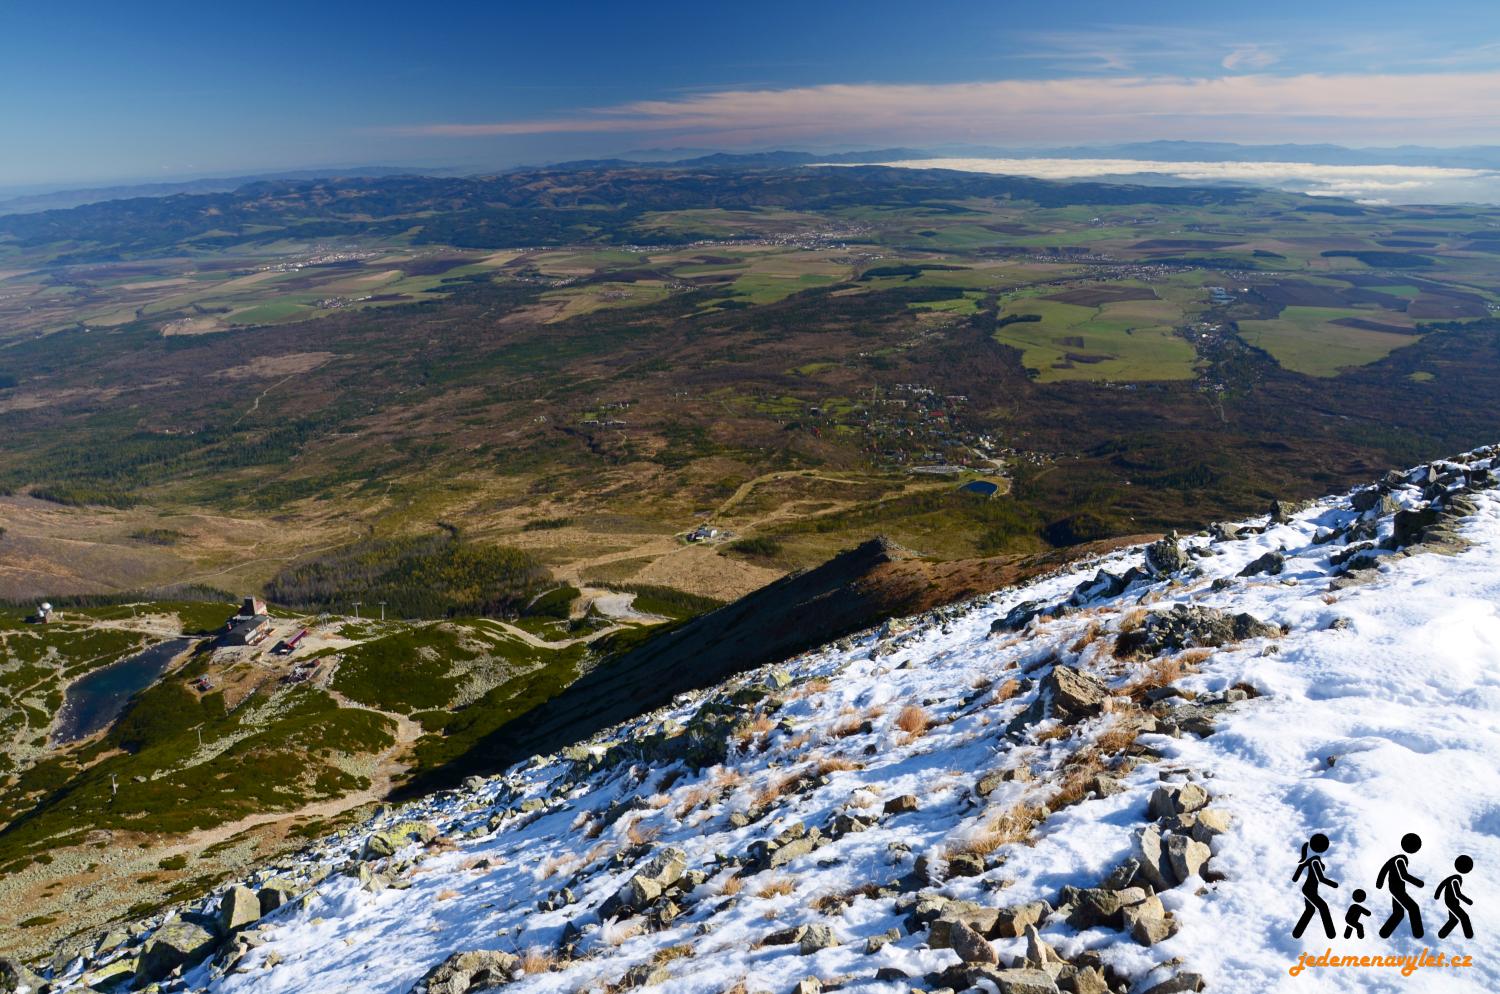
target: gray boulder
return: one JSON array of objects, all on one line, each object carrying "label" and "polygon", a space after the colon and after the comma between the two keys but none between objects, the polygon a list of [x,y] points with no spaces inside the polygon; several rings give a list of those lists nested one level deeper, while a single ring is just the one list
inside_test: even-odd
[{"label": "gray boulder", "polygon": [[992,934],[998,937],[1017,938],[1023,936],[1027,927],[1039,925],[1051,911],[1045,902],[1032,902],[1027,904],[1010,906],[999,909]]},{"label": "gray boulder", "polygon": [[814,924],[807,927],[798,940],[799,953],[805,956],[838,945],[837,939],[828,925],[822,924]]},{"label": "gray boulder", "polygon": [[429,843],[437,836],[438,832],[431,824],[418,821],[403,821],[384,830],[372,834],[365,844],[363,858],[375,858],[391,856],[399,849],[412,842]]},{"label": "gray boulder", "polygon": [[1148,811],[1151,818],[1160,819],[1195,811],[1203,808],[1207,805],[1209,798],[1207,791],[1197,784],[1190,783],[1177,786],[1167,785],[1157,787],[1153,792],[1149,802]]},{"label": "gray boulder", "polygon": [[1013,969],[999,969],[992,967],[979,966],[969,969],[969,980],[977,986],[980,981],[987,981],[992,984],[1000,994],[1059,994],[1059,988],[1051,975],[1045,971],[1027,968]]},{"label": "gray boulder", "polygon": [[193,965],[210,955],[217,942],[216,937],[204,927],[191,922],[179,920],[164,925],[152,934],[144,946],[137,965],[136,984],[145,984],[161,980],[177,968]]},{"label": "gray boulder", "polygon": [[1071,667],[1059,665],[1054,667],[1040,683],[1036,700],[1010,723],[1007,731],[1013,734],[1039,721],[1054,718],[1070,723],[1099,715],[1102,711],[1105,700],[1110,696],[1108,688],[1098,680]]},{"label": "gray boulder", "polygon": [[1251,638],[1264,637],[1279,637],[1282,633],[1280,628],[1261,621],[1248,613],[1230,614],[1220,610],[1199,605],[1174,604],[1169,610],[1149,614],[1138,629],[1120,635],[1117,645],[1122,654],[1142,653],[1152,655],[1195,647],[1218,647]]},{"label": "gray boulder", "polygon": [[267,881],[257,894],[261,916],[266,915],[295,899],[302,890],[296,883],[285,878],[274,878]]},{"label": "gray boulder", "polygon": [[19,961],[8,957],[0,957],[0,994],[39,994],[46,982],[41,977],[31,971]]},{"label": "gray boulder", "polygon": [[1205,844],[1185,835],[1173,835],[1167,840],[1166,851],[1173,878],[1180,883],[1200,874],[1201,869],[1211,856],[1211,849]]},{"label": "gray boulder", "polygon": [[1174,532],[1147,546],[1145,550],[1145,567],[1152,575],[1160,577],[1171,575],[1185,568],[1189,563],[1189,558],[1180,545]]},{"label": "gray boulder", "polygon": [[1285,555],[1279,551],[1273,550],[1267,552],[1250,563],[1237,573],[1237,577],[1249,577],[1262,574],[1271,575],[1280,575],[1285,569]]},{"label": "gray boulder", "polygon": [[950,946],[964,963],[998,964],[998,955],[985,937],[968,925],[960,921],[953,924],[949,933]]},{"label": "gray boulder", "polygon": [[411,988],[409,994],[469,994],[474,991],[486,990],[508,982],[519,963],[518,957],[502,951],[477,950],[454,953],[433,968]]},{"label": "gray boulder", "polygon": [[1140,944],[1149,946],[1154,945],[1169,937],[1173,932],[1172,922],[1167,918],[1164,907],[1159,897],[1152,895],[1141,902],[1122,908],[1122,928],[1126,931]]},{"label": "gray boulder", "polygon": [[236,885],[229,888],[220,899],[218,914],[219,925],[223,933],[230,934],[258,920],[261,915],[261,906],[259,896],[249,888],[241,885]]}]

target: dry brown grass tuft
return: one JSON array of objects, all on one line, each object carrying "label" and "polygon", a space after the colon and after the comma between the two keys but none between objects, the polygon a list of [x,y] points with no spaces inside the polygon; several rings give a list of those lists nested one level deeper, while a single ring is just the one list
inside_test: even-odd
[{"label": "dry brown grass tuft", "polygon": [[1095,747],[1102,753],[1108,755],[1115,755],[1123,752],[1134,743],[1139,733],[1139,729],[1134,723],[1124,722],[1112,726],[1100,734],[1095,741]]},{"label": "dry brown grass tuft", "polygon": [[1085,631],[1070,647],[1070,651],[1076,653],[1080,652],[1095,642],[1103,632],[1103,627],[1096,622],[1091,622]]},{"label": "dry brown grass tuft", "polygon": [[830,727],[829,734],[831,738],[845,738],[858,734],[863,726],[863,720],[858,717],[848,717],[840,720]]},{"label": "dry brown grass tuft", "polygon": [[533,946],[528,948],[521,958],[521,966],[525,974],[530,975],[551,971],[555,966],[557,961],[555,954],[540,947]]},{"label": "dry brown grass tuft", "polygon": [[757,890],[756,896],[763,899],[792,894],[795,888],[794,882],[789,878],[780,878],[766,882]]},{"label": "dry brown grass tuft", "polygon": [[450,889],[444,889],[437,894],[435,899],[438,901],[444,901],[459,897],[461,895],[458,891]]},{"label": "dry brown grass tuft", "polygon": [[787,750],[792,751],[798,751],[804,749],[811,741],[812,735],[808,732],[801,732],[787,741],[786,746]]},{"label": "dry brown grass tuft", "polygon": [[996,703],[1003,702],[1012,698],[1020,691],[1020,682],[1012,678],[1008,679],[997,688],[994,695],[994,700]]},{"label": "dry brown grass tuft", "polygon": [[714,771],[710,780],[710,784],[713,789],[720,792],[732,791],[743,782],[743,774],[737,767],[718,766]]},{"label": "dry brown grass tuft", "polygon": [[1047,742],[1060,740],[1068,737],[1071,733],[1071,729],[1067,724],[1060,723],[1050,728],[1035,734],[1034,738],[1036,742]]},{"label": "dry brown grass tuft", "polygon": [[680,820],[707,803],[713,796],[713,790],[706,784],[701,784],[684,791],[675,812],[675,817]]},{"label": "dry brown grass tuft", "polygon": [[1184,667],[1195,668],[1213,656],[1213,649],[1205,647],[1198,647],[1185,650],[1177,654],[1177,658]]},{"label": "dry brown grass tuft", "polygon": [[933,720],[930,714],[923,708],[917,705],[911,704],[904,706],[895,719],[895,726],[912,738],[917,738],[925,734],[933,724]]},{"label": "dry brown grass tuft", "polygon": [[977,855],[986,855],[1007,844],[1028,842],[1035,828],[1046,818],[1048,811],[1044,808],[1032,806],[1024,802],[1020,802],[993,817],[987,828],[972,836],[972,840],[959,843],[968,847],[964,850]]},{"label": "dry brown grass tuft", "polygon": [[1124,634],[1135,631],[1141,627],[1149,613],[1143,608],[1137,607],[1122,615],[1118,625],[1119,633]]},{"label": "dry brown grass tuft", "polygon": [[863,770],[865,765],[842,756],[826,757],[819,761],[816,767],[816,771],[819,776],[826,776],[835,772]]},{"label": "dry brown grass tuft", "polygon": [[732,875],[725,878],[719,889],[721,895],[726,896],[732,896],[740,892],[744,882],[742,877]]},{"label": "dry brown grass tuft", "polygon": [[1182,655],[1158,657],[1149,661],[1140,675],[1125,688],[1125,694],[1133,700],[1139,701],[1151,690],[1170,685],[1181,679],[1186,673],[1186,668],[1182,660]]},{"label": "dry brown grass tuft", "polygon": [[626,837],[633,846],[642,846],[647,845],[656,840],[662,830],[657,826],[643,827],[642,823],[643,819],[636,819],[630,823],[626,830]]},{"label": "dry brown grass tuft", "polygon": [[1050,811],[1054,812],[1083,800],[1089,794],[1089,781],[1103,771],[1102,757],[1092,750],[1084,750],[1077,755],[1074,762],[1067,768],[1054,793],[1048,798],[1047,807]]},{"label": "dry brown grass tuft", "polygon": [[652,965],[659,966],[680,959],[692,957],[695,952],[693,947],[689,944],[679,944],[658,949],[652,954],[650,961]]},{"label": "dry brown grass tuft", "polygon": [[802,773],[793,773],[769,781],[756,796],[752,806],[757,809],[768,807],[782,797],[791,792],[802,782]]},{"label": "dry brown grass tuft", "polygon": [[742,746],[746,746],[757,738],[763,736],[776,727],[776,723],[769,715],[759,714],[749,723],[736,732],[736,739]]}]

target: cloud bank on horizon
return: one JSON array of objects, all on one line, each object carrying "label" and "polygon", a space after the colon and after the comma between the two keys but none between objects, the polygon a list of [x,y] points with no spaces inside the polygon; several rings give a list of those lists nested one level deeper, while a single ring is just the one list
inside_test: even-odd
[{"label": "cloud bank on horizon", "polygon": [[[1500,172],[1482,169],[1397,165],[1329,165],[1298,162],[1172,161],[1122,159],[1026,158],[938,158],[884,162],[879,164],[892,168],[937,169],[1024,176],[1056,180],[1098,179],[1116,177],[1164,176],[1188,182],[1246,184],[1296,191],[1315,196],[1345,197],[1372,204],[1459,199],[1489,199],[1479,192],[1500,186]],[[1472,198],[1447,196],[1448,191],[1471,191]]]},{"label": "cloud bank on horizon", "polygon": [[[799,141],[926,142],[942,141],[1103,142],[1152,137],[1238,141],[1445,144],[1493,141],[1500,130],[1500,70],[1459,72],[1273,75],[1257,72],[1209,77],[1119,76],[1005,80],[932,84],[863,83],[704,92],[666,100],[639,100],[547,117],[421,124],[385,129],[396,136],[457,138],[577,134],[665,135],[731,147]],[[1224,62],[1230,69],[1265,66],[1271,57],[1252,46],[1233,52]]]}]

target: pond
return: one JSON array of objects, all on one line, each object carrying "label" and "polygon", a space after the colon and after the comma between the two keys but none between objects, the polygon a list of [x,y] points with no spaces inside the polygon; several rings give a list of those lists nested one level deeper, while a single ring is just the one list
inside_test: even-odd
[{"label": "pond", "polygon": [[106,666],[75,681],[67,688],[65,700],[53,738],[55,743],[67,743],[86,737],[106,727],[119,716],[132,695],[147,687],[157,679],[172,660],[190,647],[192,639],[172,639],[151,647],[134,656]]}]

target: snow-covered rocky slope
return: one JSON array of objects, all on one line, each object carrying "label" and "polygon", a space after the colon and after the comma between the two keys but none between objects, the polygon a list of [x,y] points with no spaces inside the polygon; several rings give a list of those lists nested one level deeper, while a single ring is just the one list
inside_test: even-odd
[{"label": "snow-covered rocky slope", "polygon": [[[660,992],[991,990],[1022,992],[1346,990],[1492,991],[1500,982],[1500,498],[1487,449],[1301,509],[1275,507],[1270,518],[1122,552],[1023,587],[885,626],[697,694],[580,745],[378,816],[136,936],[121,933],[60,972],[101,988],[136,971],[170,989],[237,994],[444,991],[571,992],[647,989]],[[1326,833],[1325,890],[1339,934],[1355,887],[1368,893],[1365,940],[1289,934],[1304,905],[1293,875],[1305,840]],[[1375,877],[1409,831],[1424,841],[1409,862],[1428,937],[1375,935],[1391,906]],[[1471,956],[1472,966],[1310,968],[1293,977],[1300,953]],[[1475,862],[1464,882],[1476,937],[1435,937],[1447,913],[1432,894],[1462,853]]]}]

